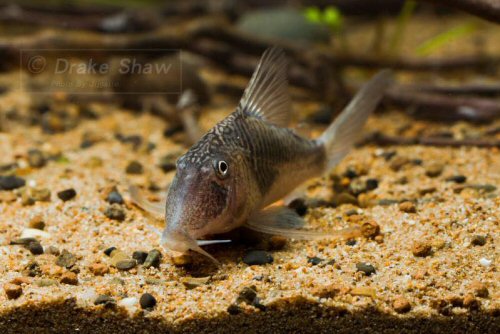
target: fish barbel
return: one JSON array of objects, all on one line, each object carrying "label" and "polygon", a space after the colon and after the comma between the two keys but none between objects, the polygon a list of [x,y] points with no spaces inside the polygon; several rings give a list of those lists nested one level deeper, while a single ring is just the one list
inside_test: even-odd
[{"label": "fish barbel", "polygon": [[213,127],[176,162],[176,174],[169,188],[165,206],[156,206],[146,201],[135,188],[131,189],[132,199],[140,206],[153,213],[165,215],[165,227],[161,235],[161,244],[166,248],[183,253],[192,250],[207,256],[216,262],[214,258],[199,246],[230,241],[226,240],[198,240],[208,235],[223,233],[243,225],[257,231],[299,239],[335,238],[346,234],[346,229],[332,232],[317,232],[298,230],[303,224],[303,219],[288,207],[268,206],[289,194],[310,178],[321,176],[331,170],[351,149],[362,133],[362,129],[367,119],[381,99],[391,80],[391,71],[384,70],[375,75],[357,94],[337,118],[319,138],[311,140],[300,136],[287,126],[291,110],[291,106],[286,75],[287,63],[283,50],[277,48],[271,48],[265,51],[235,111]]}]

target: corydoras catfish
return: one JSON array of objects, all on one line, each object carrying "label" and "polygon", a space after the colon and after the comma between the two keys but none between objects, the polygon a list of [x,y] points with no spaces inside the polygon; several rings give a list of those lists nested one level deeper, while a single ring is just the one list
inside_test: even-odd
[{"label": "corydoras catfish", "polygon": [[286,196],[310,178],[321,176],[331,170],[350,150],[358,138],[368,117],[378,104],[391,81],[391,73],[386,70],[380,72],[364,85],[339,116],[319,138],[312,140],[303,138],[287,127],[291,106],[286,75],[287,63],[283,50],[272,48],[265,51],[235,111],[216,125],[209,131],[176,162],[176,174],[169,188],[165,208],[146,201],[135,188],[131,188],[132,199],[140,206],[153,213],[165,215],[165,227],[161,235],[161,244],[168,249],[179,252],[196,251],[216,260],[199,246],[230,240],[197,240],[208,235],[223,233],[243,225],[257,231],[299,239],[312,239],[336,237],[345,234],[346,230],[322,233],[298,230],[303,221],[293,210],[269,205]]}]

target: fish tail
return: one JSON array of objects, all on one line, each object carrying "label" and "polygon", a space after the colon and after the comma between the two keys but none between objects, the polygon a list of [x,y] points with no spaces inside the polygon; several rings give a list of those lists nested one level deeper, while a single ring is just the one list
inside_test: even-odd
[{"label": "fish tail", "polygon": [[388,70],[382,70],[375,75],[369,82],[365,84],[337,118],[318,139],[318,142],[325,146],[327,161],[327,171],[334,167],[348,153],[355,143],[360,137],[362,129],[367,119],[380,101],[392,80],[392,71]]}]

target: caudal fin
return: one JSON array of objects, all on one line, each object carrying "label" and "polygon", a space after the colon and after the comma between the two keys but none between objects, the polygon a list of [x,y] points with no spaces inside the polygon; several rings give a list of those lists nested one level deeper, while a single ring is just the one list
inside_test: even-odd
[{"label": "caudal fin", "polygon": [[383,70],[376,74],[369,82],[364,85],[338,117],[326,130],[321,136],[318,141],[325,146],[327,157],[327,170],[329,170],[342,160],[344,156],[348,153],[355,143],[360,137],[362,129],[367,119],[380,101],[391,82],[392,74],[391,70]]}]

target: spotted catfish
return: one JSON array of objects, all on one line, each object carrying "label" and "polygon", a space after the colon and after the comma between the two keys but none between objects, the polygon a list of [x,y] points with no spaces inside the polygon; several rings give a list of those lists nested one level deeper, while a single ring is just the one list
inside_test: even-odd
[{"label": "spotted catfish", "polygon": [[215,126],[182,156],[178,159],[176,174],[167,194],[166,206],[158,207],[146,201],[135,188],[131,189],[132,199],[140,206],[153,213],[165,214],[165,227],[161,235],[161,245],[171,250],[181,252],[196,251],[216,260],[199,246],[230,241],[226,240],[197,240],[208,235],[223,233],[243,225],[258,231],[300,239],[311,239],[336,237],[346,234],[346,230],[323,233],[299,230],[303,222],[295,212],[285,207],[268,206],[286,196],[310,178],[321,176],[337,164],[350,150],[361,133],[366,120],[379,102],[391,81],[390,71],[385,70],[380,72],[363,87],[340,115],[319,138],[312,140],[304,138],[287,127],[291,106],[286,75],[287,63],[283,50],[272,47],[264,53],[236,110]]}]

